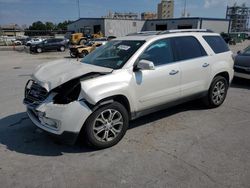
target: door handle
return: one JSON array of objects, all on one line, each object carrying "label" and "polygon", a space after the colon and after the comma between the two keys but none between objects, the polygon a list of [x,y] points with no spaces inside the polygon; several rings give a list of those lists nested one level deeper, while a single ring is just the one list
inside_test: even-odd
[{"label": "door handle", "polygon": [[179,71],[177,70],[173,70],[168,74],[173,75],[175,75],[179,73]]},{"label": "door handle", "polygon": [[205,68],[209,66],[211,64],[207,63],[205,63],[201,66]]}]

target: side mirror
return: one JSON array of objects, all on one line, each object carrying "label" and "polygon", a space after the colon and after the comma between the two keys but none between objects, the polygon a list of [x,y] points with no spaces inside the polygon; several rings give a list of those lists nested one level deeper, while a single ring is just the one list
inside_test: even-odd
[{"label": "side mirror", "polygon": [[154,63],[151,61],[145,60],[143,59],[139,61],[136,67],[137,69],[144,70],[154,70],[155,68]]},{"label": "side mirror", "polygon": [[238,51],[237,53],[238,55],[241,54],[241,51]]}]

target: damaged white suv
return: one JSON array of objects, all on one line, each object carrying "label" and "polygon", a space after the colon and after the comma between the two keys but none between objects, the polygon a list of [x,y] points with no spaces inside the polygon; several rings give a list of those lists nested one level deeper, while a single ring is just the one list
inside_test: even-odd
[{"label": "damaged white suv", "polygon": [[26,85],[24,103],[27,107],[27,112],[32,122],[42,129],[50,133],[75,141],[78,136],[83,137],[93,146],[97,148],[104,148],[112,146],[119,142],[126,132],[130,120],[173,105],[201,97],[209,107],[218,107],[224,102],[228,88],[234,75],[232,53],[219,35],[206,30],[179,30],[177,31],[153,32],[138,33],[113,40],[98,49],[84,58],[79,62],[75,60],[64,59],[41,65],[36,71]]}]

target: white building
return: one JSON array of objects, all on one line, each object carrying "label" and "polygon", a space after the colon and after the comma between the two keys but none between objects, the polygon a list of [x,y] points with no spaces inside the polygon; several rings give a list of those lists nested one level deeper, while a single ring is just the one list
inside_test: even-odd
[{"label": "white building", "polygon": [[100,18],[81,18],[72,23],[68,25],[68,31],[80,32],[84,32],[86,30],[90,30],[91,33],[96,33],[100,31],[106,36],[114,36],[118,37],[127,35],[127,34],[136,32],[145,31],[161,30],[182,29],[208,29],[212,30],[217,33],[223,33],[221,32],[228,33],[230,30],[230,19],[203,18],[195,17],[190,17],[188,18],[162,19],[146,20],[132,20],[122,19],[116,20],[118,19]]}]

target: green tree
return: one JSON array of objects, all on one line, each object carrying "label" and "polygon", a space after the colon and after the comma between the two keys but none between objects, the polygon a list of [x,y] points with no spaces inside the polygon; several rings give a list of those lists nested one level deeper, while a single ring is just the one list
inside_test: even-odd
[{"label": "green tree", "polygon": [[32,24],[29,28],[29,30],[46,30],[46,26],[43,22],[39,21],[33,23]]},{"label": "green tree", "polygon": [[74,21],[67,20],[66,21],[58,23],[57,28],[56,26],[57,30],[62,30],[66,31],[67,29],[68,24],[72,23]]}]

